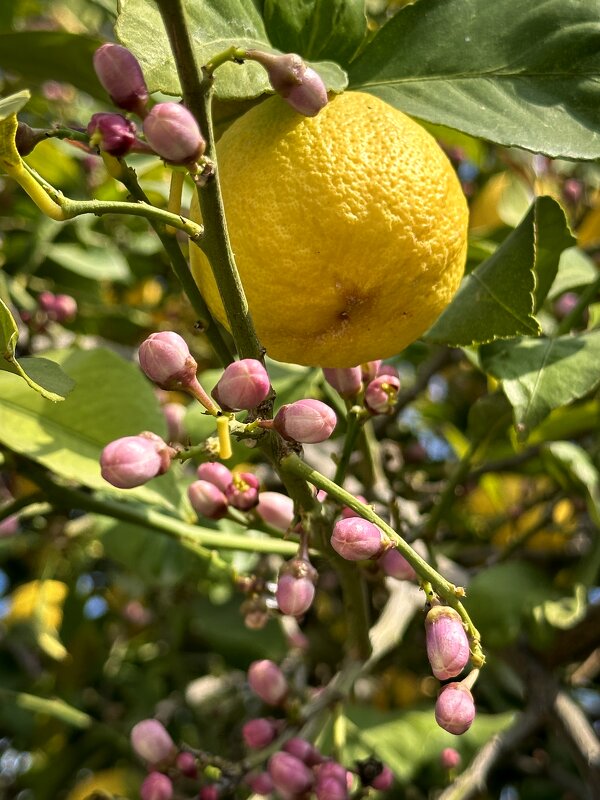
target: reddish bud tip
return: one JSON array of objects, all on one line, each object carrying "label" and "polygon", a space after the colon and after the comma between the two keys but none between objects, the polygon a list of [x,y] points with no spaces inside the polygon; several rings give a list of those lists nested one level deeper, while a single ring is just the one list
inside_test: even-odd
[{"label": "reddish bud tip", "polygon": [[287,681],[280,668],[272,661],[266,659],[253,662],[250,666],[248,672],[248,680],[251,690],[267,704],[277,706],[285,699],[288,689]]},{"label": "reddish bud tip", "polygon": [[462,671],[468,662],[470,654],[469,643],[460,615],[453,609],[447,606],[434,606],[429,611],[425,620],[427,653],[434,676],[440,680],[444,680],[455,677]]},{"label": "reddish bud tip", "polygon": [[191,355],[187,343],[179,334],[171,331],[165,331],[151,334],[139,347],[139,360],[140,366],[148,378],[164,389],[184,388],[191,385],[196,379],[197,363]]},{"label": "reddish bud tip", "polygon": [[272,720],[264,718],[256,718],[249,721],[242,726],[242,736],[248,748],[255,749],[261,749],[269,745],[276,738],[277,732],[277,727]]},{"label": "reddish bud tip", "polygon": [[187,777],[192,778],[197,778],[198,770],[195,757],[190,752],[184,751],[178,754],[176,761],[176,766],[179,771],[180,772]]},{"label": "reddish bud tip", "polygon": [[199,800],[219,800],[219,789],[217,785],[213,784],[207,784],[200,789],[199,796]]},{"label": "reddish bud tip", "polygon": [[90,145],[95,146],[113,156],[122,156],[129,152],[136,140],[136,129],[134,124],[117,113],[96,113],[91,118],[86,130],[90,138]]},{"label": "reddish bud tip", "polygon": [[323,371],[326,381],[343,397],[348,398],[352,398],[356,396],[362,387],[362,372],[360,367],[354,367],[352,368],[324,368]]},{"label": "reddish bud tip", "polygon": [[301,760],[286,752],[278,752],[271,757],[268,764],[268,770],[274,784],[275,788],[281,792],[286,796],[293,795],[300,795],[308,791],[313,786],[313,773]]},{"label": "reddish bud tip", "polygon": [[323,760],[322,756],[312,743],[299,737],[293,737],[285,742],[283,746],[283,750],[296,757],[310,767],[320,764]]},{"label": "reddish bud tip", "polygon": [[342,519],[335,523],[331,539],[331,544],[333,548],[339,555],[348,560],[355,561],[377,557],[382,551],[386,542],[386,538],[378,526],[366,520],[356,517],[346,519]]},{"label": "reddish bud tip", "polygon": [[171,781],[168,776],[159,772],[150,772],[140,787],[140,796],[141,800],[172,800],[173,796],[173,786]]},{"label": "reddish bud tip", "polygon": [[442,768],[450,770],[458,767],[461,763],[461,755],[455,748],[444,748],[440,754],[440,761]]},{"label": "reddish bud tip", "polygon": [[186,165],[195,162],[204,152],[206,144],[194,117],[184,106],[173,102],[166,102],[155,105],[143,120],[143,131],[148,143],[156,153],[169,163]]},{"label": "reddish bud tip", "polygon": [[381,771],[371,782],[372,787],[380,791],[386,791],[390,789],[393,783],[394,777],[392,771],[388,766],[384,765]]},{"label": "reddish bud tip", "polygon": [[283,531],[288,530],[291,526],[294,519],[294,504],[291,498],[278,492],[266,491],[260,493],[258,503],[256,510],[259,516],[267,523]]},{"label": "reddish bud tip", "polygon": [[365,404],[372,413],[379,414],[388,414],[393,413],[398,398],[398,394],[400,387],[400,381],[396,376],[388,374],[384,374],[372,380],[367,386],[365,392]]},{"label": "reddish bud tip", "polygon": [[398,550],[394,548],[390,548],[377,560],[385,575],[401,580],[415,580],[417,576],[415,571],[406,559],[402,556]]},{"label": "reddish bud tip", "polygon": [[227,498],[219,488],[212,483],[203,480],[199,480],[192,483],[188,488],[188,495],[190,502],[196,513],[207,518],[216,520],[220,519],[227,513],[228,503]]},{"label": "reddish bud tip", "polygon": [[245,776],[244,781],[251,789],[253,793],[263,796],[271,794],[275,788],[271,777],[268,772],[262,772],[260,773],[251,773]]},{"label": "reddish bud tip", "polygon": [[109,483],[118,488],[126,489],[138,486],[165,472],[168,468],[174,451],[159,437],[147,431],[137,436],[129,436],[118,439],[110,443],[103,449],[100,460],[102,477]]},{"label": "reddish bud tip", "polygon": [[176,749],[173,741],[163,725],[156,719],[145,719],[135,725],[131,731],[130,738],[132,747],[138,756],[151,765],[156,765],[171,762],[175,757]]},{"label": "reddish bud tip", "polygon": [[71,321],[76,317],[78,309],[77,303],[75,299],[69,295],[63,294],[55,295],[47,290],[39,294],[38,299],[39,308],[46,313],[49,319],[62,323]]},{"label": "reddish bud tip", "polygon": [[301,443],[316,443],[324,441],[330,437],[337,423],[335,412],[327,405],[317,400],[311,399],[304,399],[281,407],[274,419],[274,427],[284,438]]},{"label": "reddish bud tip", "polygon": [[207,481],[217,486],[224,494],[233,479],[233,474],[225,465],[219,462],[206,462],[198,466],[197,471],[198,478],[204,481]]},{"label": "reddish bud tip", "polygon": [[469,689],[459,683],[450,683],[443,687],[437,699],[435,710],[435,719],[439,726],[450,733],[457,735],[463,734],[470,728],[475,716],[475,707],[473,697]]},{"label": "reddish bud tip", "polygon": [[270,387],[269,377],[262,363],[255,359],[244,359],[231,363],[226,367],[222,376],[216,386],[213,395],[222,407],[232,410],[249,410],[255,408],[267,397]]},{"label": "reddish bud tip", "polygon": [[148,97],[148,92],[141,68],[136,58],[128,49],[117,44],[110,43],[101,46],[95,53],[93,58],[94,68],[102,86],[108,93],[115,104],[122,109],[134,112],[141,116],[145,114]]},{"label": "reddish bud tip", "polygon": [[245,511],[250,509],[257,505],[259,496],[259,479],[252,473],[243,472],[233,474],[232,481],[227,488],[225,494],[230,504],[235,508]]}]

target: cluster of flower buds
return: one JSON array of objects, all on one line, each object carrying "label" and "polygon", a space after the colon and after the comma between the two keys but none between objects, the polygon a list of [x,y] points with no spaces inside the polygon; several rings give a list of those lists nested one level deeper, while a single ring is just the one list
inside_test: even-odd
[{"label": "cluster of flower buds", "polygon": [[356,402],[362,399],[367,410],[372,414],[393,414],[400,388],[400,382],[397,370],[391,365],[384,364],[379,360],[367,362],[361,366],[346,368],[324,368],[323,372],[326,380],[342,397],[349,401]]},{"label": "cluster of flower buds", "polygon": [[72,296],[65,294],[54,294],[48,291],[43,291],[38,296],[38,305],[41,312],[46,315],[47,319],[61,323],[69,322],[75,319],[78,309],[76,300]]},{"label": "cluster of flower buds", "polygon": [[287,102],[289,106],[302,115],[311,117],[316,115],[328,102],[327,90],[322,79],[316,71],[307,65],[298,54],[287,54],[279,55],[257,50],[248,50],[245,57],[261,64],[265,68],[272,88]]},{"label": "cluster of flower buds", "polygon": [[199,515],[216,520],[226,515],[229,506],[242,511],[247,511],[255,507],[259,501],[259,482],[254,474],[247,472],[239,472],[233,473],[224,465],[219,462],[207,462],[200,465],[197,470],[198,480],[194,481],[188,488],[188,495],[193,508]]},{"label": "cluster of flower buds", "polygon": [[151,432],[146,431],[136,436],[129,436],[120,438],[111,442],[103,449],[100,460],[101,472],[103,478],[109,483],[117,488],[126,489],[137,487],[166,472],[176,451],[167,444],[157,435]]}]

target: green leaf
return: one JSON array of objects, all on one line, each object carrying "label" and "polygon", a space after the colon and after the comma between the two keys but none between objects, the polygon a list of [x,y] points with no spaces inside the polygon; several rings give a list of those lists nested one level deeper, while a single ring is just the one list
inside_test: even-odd
[{"label": "green leaf", "polygon": [[570,247],[561,254],[559,262],[558,271],[547,296],[551,300],[570,290],[582,287],[594,281],[598,275],[598,270],[593,260],[584,252],[576,247]]},{"label": "green leaf", "polygon": [[535,238],[535,271],[536,277],[535,300],[535,310],[540,308],[556,278],[562,253],[575,245],[576,241],[571,231],[563,209],[556,201],[549,197],[540,197],[534,230]]},{"label": "green leaf", "polygon": [[503,389],[513,407],[516,428],[521,438],[525,438],[552,410],[584,396],[600,383],[600,372],[597,367],[600,360],[600,331],[593,331],[574,336],[569,335],[550,339],[525,338],[513,341],[494,343],[481,349],[480,356],[483,369],[501,381]]},{"label": "green leaf", "polygon": [[548,0],[530,3],[516,10],[514,0],[427,0],[403,8],[377,34],[349,69],[350,87],[375,94],[406,113],[503,144],[574,159],[594,159],[600,157],[600,25],[596,4],[572,0]]},{"label": "green leaf", "polygon": [[65,402],[56,405],[45,403],[40,396],[30,392],[20,379],[7,373],[0,373],[0,441],[9,448],[39,462],[58,475],[89,487],[173,509],[181,507],[181,489],[178,484],[175,468],[145,485],[131,490],[119,490],[106,483],[100,475],[99,459],[103,447],[114,439],[148,430],[166,437],[166,423],[151,386],[136,367],[110,351],[99,348],[92,351],[60,351],[49,355],[77,384]]},{"label": "green leaf", "polygon": [[74,243],[57,243],[50,246],[47,252],[48,258],[66,269],[84,277],[94,280],[116,281],[125,282],[129,280],[131,276],[127,260],[116,247],[108,245],[104,248],[94,248]]},{"label": "green leaf", "polygon": [[[272,51],[262,18],[252,0],[184,0],[184,6],[198,66],[208,63],[210,58],[232,46]],[[150,90],[180,96],[181,91],[174,62],[159,11],[151,0],[122,0],[116,27],[116,33],[120,41],[134,53],[140,62]],[[215,72],[215,92],[220,99],[240,99],[256,97],[271,90],[265,70],[255,62],[248,61],[242,65],[227,62]],[[341,91],[347,85],[347,77],[340,67],[330,61],[311,64],[319,73],[330,90]]]},{"label": "green leaf", "polygon": [[27,90],[23,90],[0,100],[0,120],[6,119],[12,115],[17,113],[26,105],[30,98],[30,92]]},{"label": "green leaf", "polygon": [[62,31],[19,31],[0,34],[0,67],[5,71],[19,73],[27,82],[40,83],[51,79],[69,83],[105,102],[109,99],[100,84],[94,71],[92,58],[95,51],[102,43],[100,40],[79,34],[73,34]]},{"label": "green leaf", "polygon": [[299,53],[303,58],[312,60],[321,59],[332,60],[343,65],[347,64],[360,46],[367,32],[367,23],[364,0],[302,0],[265,0],[263,12],[264,21],[271,43],[281,51]]},{"label": "green leaf", "polygon": [[[566,223],[562,210],[555,201],[548,197],[539,197],[534,202],[520,225],[506,238],[498,249],[464,279],[454,299],[425,336],[426,341],[462,346],[485,343],[522,334],[540,334],[540,327],[533,314],[536,282],[535,271],[538,265],[538,256],[542,257],[545,276],[551,274],[552,262],[549,245],[568,241],[568,233],[564,233]],[[559,214],[562,221],[559,234],[555,228]],[[543,283],[549,283],[546,276]]]},{"label": "green leaf", "polygon": [[0,298],[0,352],[2,356],[0,363],[0,369],[23,378],[30,387],[45,398],[55,402],[64,400],[65,396],[73,389],[74,381],[55,363],[45,358],[37,357],[26,357],[16,360],[15,349],[18,338],[18,329],[10,311]]},{"label": "green leaf", "polygon": [[566,441],[558,441],[545,444],[542,449],[544,460],[549,459],[566,472],[570,480],[583,490],[587,499],[588,512],[596,525],[600,528],[600,473],[589,455],[580,445]]}]

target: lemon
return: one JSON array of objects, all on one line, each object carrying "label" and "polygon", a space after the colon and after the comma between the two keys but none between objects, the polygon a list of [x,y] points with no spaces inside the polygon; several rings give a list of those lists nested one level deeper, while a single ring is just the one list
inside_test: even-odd
[{"label": "lemon", "polygon": [[[278,95],[266,100],[235,121],[217,144],[220,181],[233,251],[259,338],[272,358],[309,366],[346,367],[394,355],[422,334],[446,307],[458,287],[465,263],[468,214],[466,202],[451,164],[433,137],[414,121],[376,97],[364,93],[348,92],[335,96],[315,118],[296,114]],[[199,248],[191,248],[191,268],[210,309],[224,325],[227,320],[208,261]],[[200,221],[198,204],[192,204],[192,217]]]}]

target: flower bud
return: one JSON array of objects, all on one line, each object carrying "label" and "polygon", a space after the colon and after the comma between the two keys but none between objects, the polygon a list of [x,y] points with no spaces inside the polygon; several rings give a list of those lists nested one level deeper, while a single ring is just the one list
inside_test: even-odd
[{"label": "flower bud", "polygon": [[175,451],[171,448],[159,437],[149,432],[144,432],[137,436],[122,437],[109,443],[102,451],[100,461],[102,477],[109,483],[118,488],[126,489],[138,486],[167,471],[172,457]]},{"label": "flower bud", "polygon": [[54,311],[55,300],[55,296],[52,292],[46,291],[42,291],[38,296],[38,304],[40,309],[45,312],[49,315]]},{"label": "flower bud", "polygon": [[277,752],[270,759],[268,763],[268,770],[274,784],[275,788],[286,796],[303,794],[311,788],[313,783],[313,773],[304,763],[294,756],[286,752]]},{"label": "flower bud", "polygon": [[362,372],[360,367],[354,367],[352,368],[323,368],[324,377],[329,384],[343,397],[348,398],[352,398],[356,396],[362,387]]},{"label": "flower bud", "polygon": [[272,720],[264,718],[256,718],[249,721],[242,726],[242,734],[244,741],[249,748],[254,749],[261,749],[267,746],[273,742],[277,734],[277,727]]},{"label": "flower bud", "polygon": [[475,716],[475,707],[473,697],[469,689],[460,683],[454,682],[443,687],[438,696],[435,708],[435,719],[439,726],[450,733],[457,735],[463,734],[470,728]]},{"label": "flower bud", "polygon": [[213,784],[208,784],[203,786],[200,790],[199,795],[199,800],[218,800],[219,796],[219,789],[217,785]]},{"label": "flower bud", "polygon": [[365,392],[365,404],[372,413],[379,414],[389,414],[393,413],[397,400],[400,387],[400,380],[394,375],[385,374],[372,380],[367,386]]},{"label": "flower bud", "polygon": [[233,474],[225,465],[219,462],[206,462],[199,465],[197,469],[197,474],[200,479],[211,483],[218,487],[224,494],[231,483],[233,479]]},{"label": "flower bud", "polygon": [[168,430],[168,440],[174,442],[182,442],[185,436],[183,423],[186,413],[186,407],[180,403],[174,402],[167,402],[162,407],[162,411],[166,421]]},{"label": "flower bud", "polygon": [[389,789],[393,782],[393,774],[389,768],[378,759],[374,757],[370,757],[362,761],[357,762],[357,769],[361,782],[363,786],[370,786],[382,791]]},{"label": "flower bud", "polygon": [[259,360],[248,358],[229,364],[225,369],[222,376],[213,390],[213,396],[222,407],[231,410],[250,410],[259,405],[268,395],[270,388],[270,381],[266,370]]},{"label": "flower bud", "polygon": [[434,676],[440,680],[444,680],[455,677],[462,671],[468,662],[470,654],[469,642],[460,616],[451,606],[432,606],[425,619],[427,653]]},{"label": "flower bud", "polygon": [[185,106],[174,102],[166,102],[155,105],[143,120],[143,129],[147,142],[159,156],[169,163],[186,165],[197,161],[204,152],[206,144],[195,119]]},{"label": "flower bud", "polygon": [[284,700],[287,694],[288,688],[287,682],[280,668],[271,660],[264,659],[252,663],[249,668],[248,673],[248,680],[251,690],[267,704],[277,706]]},{"label": "flower bud", "polygon": [[[344,506],[342,509],[341,516],[344,520],[352,517],[359,517],[360,515],[355,511],[348,506]],[[365,504],[367,504],[367,500],[364,496],[357,494],[356,499]]]},{"label": "flower bud", "polygon": [[374,361],[367,362],[361,365],[361,369],[363,381],[367,383],[371,381],[376,378],[379,373],[381,367],[382,361],[380,360],[372,360]]},{"label": "flower bud", "polygon": [[134,124],[121,115],[114,113],[95,113],[91,118],[86,130],[90,138],[90,145],[117,157],[127,154],[136,141],[136,129]]},{"label": "flower bud", "polygon": [[326,761],[317,767],[316,772],[316,778],[315,793],[318,800],[346,800],[348,796],[348,791],[351,780],[345,767],[334,761]]},{"label": "flower bud", "polygon": [[179,334],[171,331],[165,331],[152,334],[141,343],[139,350],[139,360],[140,366],[148,378],[164,389],[170,389],[183,388],[196,378],[197,364],[195,360],[191,355],[187,343]]},{"label": "flower bud", "polygon": [[283,531],[287,531],[291,526],[294,519],[294,504],[291,498],[278,492],[266,491],[260,493],[256,512],[265,522]]},{"label": "flower bud", "polygon": [[262,772],[260,773],[250,773],[245,776],[244,781],[251,789],[254,794],[265,796],[271,794],[275,788],[271,777],[268,772]]},{"label": "flower bud", "polygon": [[307,65],[298,54],[277,55],[255,50],[249,50],[246,55],[261,64],[266,70],[272,87],[295,111],[306,116],[314,116],[328,103],[327,90],[323,81],[316,71]]},{"label": "flower bud", "polygon": [[377,557],[383,550],[387,540],[380,528],[373,523],[357,517],[342,519],[335,523],[331,539],[331,544],[333,548],[339,555],[348,560],[355,561]]},{"label": "flower bud", "polygon": [[284,438],[301,443],[316,443],[324,441],[330,437],[336,425],[337,419],[335,413],[329,406],[315,399],[303,399],[290,404],[283,405],[279,410],[274,419],[274,427]]},{"label": "flower bud", "polygon": [[202,480],[197,480],[188,487],[188,495],[190,502],[196,513],[207,518],[217,520],[222,518],[227,512],[228,506],[228,502],[227,498],[219,488],[212,483]]},{"label": "flower bud", "polygon": [[387,364],[382,363],[379,368],[376,377],[380,377],[384,375],[390,375],[399,378],[399,373],[397,369],[393,365]]},{"label": "flower bud", "polygon": [[176,766],[180,773],[189,778],[196,778],[198,774],[198,770],[195,757],[189,752],[183,751],[178,754],[176,761]]},{"label": "flower bud", "polygon": [[378,559],[378,563],[383,571],[385,575],[401,580],[415,580],[417,576],[415,571],[406,559],[402,556],[398,550],[394,548],[390,548]]},{"label": "flower bud", "polygon": [[299,737],[293,737],[285,742],[283,746],[283,750],[296,757],[310,767],[320,764],[323,760],[323,757],[314,745],[308,741]]},{"label": "flower bud", "polygon": [[172,800],[173,796],[173,786],[171,781],[167,775],[159,772],[150,772],[143,782],[140,788],[140,796],[141,800]]},{"label": "flower bud", "polygon": [[578,294],[574,292],[566,292],[560,296],[560,298],[554,303],[554,309],[557,319],[562,320],[575,308],[579,300]]},{"label": "flower bud", "polygon": [[156,719],[145,719],[135,725],[131,730],[130,737],[132,748],[140,758],[152,765],[156,765],[172,761],[176,754],[176,749],[173,741],[163,725]]},{"label": "flower bud", "polygon": [[295,558],[283,564],[280,570],[276,592],[276,598],[280,611],[284,614],[292,616],[301,616],[309,609],[313,601],[315,593],[315,585],[318,575],[316,569],[304,558]]},{"label": "flower bud", "polygon": [[259,496],[259,480],[254,474],[246,472],[233,474],[232,481],[228,486],[225,493],[228,501],[235,508],[239,510],[245,511],[250,509],[257,505]]},{"label": "flower bud", "polygon": [[461,755],[456,749],[448,747],[442,750],[440,757],[440,761],[442,768],[450,770],[458,767],[461,763]]},{"label": "flower bud", "polygon": [[96,50],[93,60],[94,68],[102,86],[108,93],[116,106],[125,110],[134,112],[141,116],[145,115],[148,98],[148,90],[139,63],[133,54],[126,48],[120,45],[108,43],[102,46]]},{"label": "flower bud", "polygon": [[76,317],[78,308],[76,300],[72,296],[65,294],[59,294],[55,296],[54,305],[54,317],[58,323],[63,323],[71,321]]},{"label": "flower bud", "polygon": [[392,771],[388,766],[384,765],[381,771],[371,782],[371,786],[377,790],[382,791],[386,791],[392,786],[394,778]]}]

